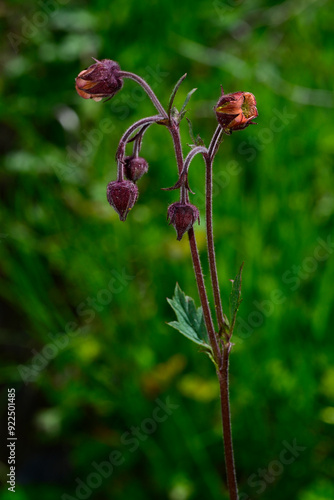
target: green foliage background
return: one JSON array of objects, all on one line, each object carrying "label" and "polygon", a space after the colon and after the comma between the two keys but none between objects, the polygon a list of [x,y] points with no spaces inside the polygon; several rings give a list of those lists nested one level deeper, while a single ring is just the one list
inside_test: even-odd
[{"label": "green foliage background", "polygon": [[[215,162],[214,222],[219,273],[226,310],[231,283],[241,263],[245,261],[242,302],[231,365],[231,406],[240,500],[328,500],[334,498],[334,466],[333,443],[334,405],[333,331],[334,261],[332,239],[334,205],[333,42],[334,12],[328,1],[176,1],[98,0],[94,2],[54,0],[31,3],[13,0],[1,6],[1,151],[3,158],[0,176],[1,202],[1,326],[2,432],[5,436],[7,387],[16,387],[17,425],[17,500],[87,498],[76,494],[76,477],[86,483],[95,463],[106,461],[113,450],[119,450],[124,460],[86,496],[95,499],[227,500],[218,393],[213,365],[192,343],[165,324],[176,319],[165,298],[172,296],[176,281],[199,304],[186,238],[177,243],[174,229],[166,224],[166,209],[178,194],[159,190],[174,184],[177,178],[171,140],[166,130],[157,126],[146,134],[142,151],[151,166],[148,174],[139,183],[140,199],[124,224],[106,203],[105,186],[115,178],[115,149],[124,130],[134,121],[155,112],[134,82],[127,80],[121,93],[105,104],[81,100],[74,90],[74,77],[96,57],[115,59],[123,69],[146,77],[165,106],[174,84],[184,72],[189,73],[176,99],[179,106],[191,88],[198,87],[188,106],[194,129],[208,143],[217,124],[212,109],[219,97],[221,83],[227,93],[242,90],[254,93],[258,102],[259,124],[225,138]],[[192,202],[200,207],[203,221],[196,230],[204,268],[207,275],[204,224],[204,169],[200,157],[191,166]],[[124,443],[137,426],[152,429],[151,415],[157,407],[157,399],[179,405],[154,431],[141,434],[131,446]],[[280,463],[281,452],[294,441],[304,449],[289,465]],[[12,498],[7,489],[7,448],[2,448],[0,475],[3,482],[2,499]],[[186,122],[182,123],[185,152],[189,138]],[[270,477],[259,478],[269,468]],[[110,283],[114,292],[104,293]]]}]

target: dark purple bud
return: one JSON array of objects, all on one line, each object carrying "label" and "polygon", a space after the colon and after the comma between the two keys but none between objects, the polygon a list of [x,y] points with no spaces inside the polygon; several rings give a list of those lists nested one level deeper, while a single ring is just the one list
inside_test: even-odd
[{"label": "dark purple bud", "polygon": [[96,101],[100,101],[102,98],[107,97],[111,98],[123,87],[123,81],[119,74],[120,68],[117,62],[107,59],[103,59],[90,66],[90,67],[80,72],[76,80],[76,89],[78,94],[82,97],[86,99],[92,98]]},{"label": "dark purple bud", "polygon": [[124,158],[124,169],[126,177],[131,181],[135,182],[143,176],[148,170],[149,166],[147,162],[144,158],[132,156],[128,156]]},{"label": "dark purple bud", "polygon": [[177,240],[181,240],[182,236],[191,228],[196,220],[200,221],[199,220],[199,212],[196,206],[189,203],[176,202],[168,207],[167,219],[169,219],[169,224],[171,224],[175,227],[177,234]]},{"label": "dark purple bud", "polygon": [[132,209],[136,202],[138,197],[138,188],[133,182],[124,180],[126,181],[114,181],[109,183],[107,187],[107,197],[108,201],[118,214],[121,221],[125,221],[129,211]]}]

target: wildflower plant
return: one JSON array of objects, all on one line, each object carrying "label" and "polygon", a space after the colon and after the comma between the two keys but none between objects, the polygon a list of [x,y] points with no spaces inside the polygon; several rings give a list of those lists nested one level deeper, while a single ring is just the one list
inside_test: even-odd
[{"label": "wildflower plant", "polygon": [[[157,110],[157,114],[138,120],[126,130],[121,138],[116,152],[117,170],[117,179],[107,185],[107,200],[118,214],[121,221],[125,221],[130,211],[135,206],[139,193],[137,182],[148,170],[147,160],[139,156],[144,135],[150,126],[157,124],[165,126],[172,136],[178,173],[178,178],[174,186],[162,189],[179,190],[179,200],[171,204],[167,210],[167,219],[175,228],[178,241],[187,233],[201,307],[197,308],[193,299],[185,295],[177,284],[173,299],[167,299],[178,319],[168,324],[201,347],[214,363],[220,389],[223,435],[227,481],[230,500],[238,500],[238,492],[232,439],[229,397],[229,360],[233,344],[231,340],[241,299],[242,264],[232,284],[228,317],[223,311],[216,263],[213,228],[212,199],[213,163],[224,135],[230,135],[234,131],[242,130],[249,126],[258,115],[254,94],[247,92],[222,93],[214,109],[218,125],[207,148],[199,137],[193,139],[190,151],[184,159],[179,129],[180,123],[186,113],[186,107],[195,89],[189,92],[180,111],[175,108],[174,100],[178,90],[186,75],[182,76],[176,84],[171,94],[168,107],[164,109],[150,86],[139,76],[130,72],[122,71],[118,63],[104,58],[80,73],[76,79],[76,90],[82,98],[99,101],[103,98],[109,99],[122,89],[125,77],[134,80],[144,89]],[[210,308],[195,234],[194,225],[200,218],[199,209],[190,200],[191,191],[188,180],[188,171],[194,157],[199,154],[203,157],[205,168],[205,209],[206,235],[210,275],[214,301],[214,316]],[[125,156],[126,145],[133,143],[133,155]]]}]

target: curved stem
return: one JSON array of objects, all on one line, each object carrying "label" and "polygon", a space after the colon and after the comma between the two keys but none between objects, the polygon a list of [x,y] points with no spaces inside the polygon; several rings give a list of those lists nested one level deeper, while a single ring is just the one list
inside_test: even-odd
[{"label": "curved stem", "polygon": [[183,157],[182,147],[181,143],[179,130],[177,125],[172,123],[168,128],[171,134],[173,141],[176,157],[178,170],[179,174],[182,174],[184,162]]},{"label": "curved stem", "polygon": [[[221,356],[220,350],[216,336],[208,300],[201,264],[194,231],[192,227],[188,232],[188,235],[191,253],[195,274],[199,294],[203,311],[204,318],[208,334],[216,362],[218,363]],[[179,129],[176,124],[171,124],[168,128],[172,136],[177,162],[179,174],[183,171],[183,157]]]},{"label": "curved stem", "polygon": [[144,135],[148,129],[151,124],[147,124],[142,127],[137,134],[134,140],[133,153],[137,158],[138,156],[140,151],[143,138]]},{"label": "curved stem", "polygon": [[116,152],[116,158],[117,160],[122,159],[123,155],[124,157],[125,146],[128,141],[128,139],[132,134],[134,132],[140,127],[144,125],[150,125],[160,121],[164,118],[160,115],[155,115],[153,116],[144,118],[140,120],[139,120],[130,126],[125,132],[121,138],[119,142],[119,145]]},{"label": "curved stem", "polygon": [[224,348],[222,364],[218,372],[217,371],[220,386],[221,406],[223,429],[223,435],[225,458],[226,472],[227,476],[228,488],[230,496],[230,500],[238,500],[238,494],[237,483],[234,460],[230,412],[229,397],[229,357],[231,346],[231,344],[226,344]]},{"label": "curved stem", "polygon": [[214,246],[213,225],[212,202],[212,161],[209,155],[205,156],[206,170],[206,218],[207,240],[208,258],[209,262],[210,274],[214,298],[216,315],[217,317],[219,331],[220,333],[224,330],[225,322],[221,300],[219,282],[216,261],[215,250]]},{"label": "curved stem", "polygon": [[139,127],[144,126],[149,126],[154,123],[161,121],[164,118],[160,115],[157,115],[145,118],[144,118],[136,122],[128,128],[121,138],[116,152],[117,168],[117,180],[122,182],[123,178],[123,160],[125,152],[125,147],[131,134],[135,132]]},{"label": "curved stem", "polygon": [[124,71],[120,71],[119,74],[120,77],[127,78],[131,79],[139,84],[146,92],[151,100],[153,104],[161,115],[165,118],[169,118],[168,117],[167,113],[156,96],[152,89],[147,83],[146,81],[137,75],[133,73]]},{"label": "curved stem", "polygon": [[220,143],[219,144],[220,139],[224,132],[221,126],[219,125],[218,125],[214,133],[209,146],[208,151],[209,157],[213,163],[213,160],[215,155],[218,151]]},{"label": "curved stem", "polygon": [[[141,78],[134,74],[126,72],[120,72],[120,76],[129,78],[140,84],[144,89],[161,115],[148,118],[139,121],[130,127],[123,136],[120,142],[116,157],[119,163],[120,175],[123,176],[123,166],[122,161],[127,140],[134,131],[140,126],[160,121],[168,128],[173,140],[179,175],[188,169],[192,159],[197,153],[202,153],[206,163],[206,212],[208,249],[211,279],[214,292],[215,303],[219,327],[222,330],[225,323],[221,304],[217,271],[215,257],[212,222],[212,163],[219,146],[219,142],[222,132],[221,127],[217,127],[210,144],[209,149],[198,147],[189,153],[184,164],[179,127],[177,123],[170,119],[149,85]],[[188,236],[197,285],[202,306],[205,323],[217,368],[217,374],[219,379],[222,411],[224,446],[228,486],[231,500],[238,500],[237,484],[234,463],[229,403],[228,363],[231,345],[227,339],[222,351],[218,336],[216,335],[208,300],[200,259],[193,227],[188,230]],[[183,202],[188,202],[188,193],[183,185],[180,192]]]},{"label": "curved stem", "polygon": [[202,153],[204,156],[204,154],[208,154],[208,151],[206,147],[202,146],[198,146],[194,148],[188,153],[188,154],[184,162],[184,165],[183,170],[181,174],[182,176],[188,173],[189,167],[191,162],[196,155]]}]

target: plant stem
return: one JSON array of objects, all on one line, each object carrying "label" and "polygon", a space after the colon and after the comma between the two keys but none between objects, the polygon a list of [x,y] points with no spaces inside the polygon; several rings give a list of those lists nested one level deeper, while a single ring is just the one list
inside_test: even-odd
[{"label": "plant stem", "polygon": [[216,261],[214,244],[213,227],[212,200],[212,162],[209,155],[205,155],[206,173],[206,221],[207,241],[208,257],[210,270],[210,274],[214,298],[216,315],[217,317],[219,332],[223,331],[225,324],[221,299],[218,275]]},{"label": "plant stem", "polygon": [[130,136],[139,128],[144,126],[148,126],[154,123],[161,121],[164,118],[160,115],[156,115],[144,118],[139,120],[130,126],[124,133],[120,140],[116,153],[116,160],[122,160],[125,152],[125,147]]},{"label": "plant stem", "polygon": [[[229,357],[231,346],[229,339],[225,339],[225,343],[222,347],[219,336],[215,331],[210,308],[193,226],[188,231],[188,236],[195,275],[206,327],[213,352],[213,356],[216,363],[220,389],[224,447],[227,478],[230,500],[238,500],[237,484],[234,461],[229,400]],[[219,329],[223,330],[225,323],[221,302],[214,246],[212,218],[212,168],[213,160],[219,146],[219,142],[222,132],[221,128],[217,127],[208,149],[195,147],[196,151],[188,155],[186,169],[195,154],[202,152],[206,165],[206,220],[208,253],[211,279],[214,295],[216,311]],[[139,126],[161,121],[168,129],[172,137],[173,141],[179,175],[183,172],[184,163],[179,126],[173,119],[169,117],[149,85],[140,77],[132,73],[121,71],[119,76],[129,78],[137,82],[145,90],[161,116],[157,116],[139,121],[123,135],[116,156],[120,164],[123,157],[127,139]],[[188,202],[188,194],[184,186],[181,187],[181,195],[183,202]]]},{"label": "plant stem", "polygon": [[238,500],[238,495],[237,482],[234,462],[234,458],[231,423],[229,399],[229,356],[231,347],[230,343],[225,344],[222,359],[222,363],[218,372],[217,371],[220,387],[221,406],[223,429],[223,435],[227,480],[230,500]]},{"label": "plant stem", "polygon": [[[204,314],[205,322],[215,359],[219,363],[219,368],[217,372],[220,388],[224,449],[227,478],[230,500],[238,500],[237,485],[234,460],[229,401],[229,356],[231,345],[230,343],[226,343],[221,354],[213,323],[203,276],[197,245],[193,228],[188,231],[189,241],[198,290]],[[206,208],[207,236],[211,278],[214,292],[218,322],[221,321],[221,325],[225,324],[222,310],[219,287],[215,256],[213,235],[212,216],[212,160],[214,155],[210,149],[211,155],[206,155]],[[169,129],[172,135],[177,159],[179,173],[183,171],[183,157],[179,131],[178,127],[171,126]],[[214,145],[215,149],[219,138],[217,133]]]},{"label": "plant stem", "polygon": [[[231,348],[231,344],[226,336],[220,366],[217,372],[220,388],[221,407],[225,460],[227,478],[230,500],[238,500],[237,482],[235,468],[233,447],[231,423],[229,397],[229,357]],[[215,255],[213,229],[212,198],[212,170],[214,157],[218,150],[220,137],[223,132],[220,126],[218,126],[213,136],[208,150],[208,154],[204,155],[206,166],[206,221],[207,237],[208,255],[211,279],[214,296],[217,318],[220,332],[223,329],[226,323],[224,318],[221,300],[217,268]]]},{"label": "plant stem", "polygon": [[213,351],[216,362],[219,363],[219,359],[221,358],[221,354],[215,332],[210,309],[205,286],[204,279],[199,256],[195,235],[193,228],[188,230],[188,235],[192,258],[195,275],[199,294],[203,311],[203,313],[208,334]]},{"label": "plant stem", "polygon": [[154,105],[158,111],[163,117],[168,118],[167,112],[165,110],[156,96],[152,89],[147,83],[146,81],[137,75],[133,73],[124,71],[120,71],[118,76],[131,79],[139,84],[146,92]]},{"label": "plant stem", "polygon": [[182,148],[180,137],[179,128],[176,124],[172,122],[168,127],[172,137],[174,146],[177,163],[179,175],[182,172],[184,163]]},{"label": "plant stem", "polygon": [[[193,228],[188,231],[188,235],[191,253],[198,290],[203,311],[204,318],[208,334],[216,362],[218,363],[221,356],[219,345],[217,340],[213,323],[206,290],[205,285],[204,278],[197,246],[195,234]],[[179,130],[179,127],[172,122],[168,128],[172,136],[177,162],[179,174],[183,171],[183,156]]]},{"label": "plant stem", "polygon": [[224,132],[221,126],[219,125],[218,125],[214,133],[209,146],[208,150],[210,159],[213,161],[215,155],[218,151],[220,143],[219,142],[221,137]]}]

